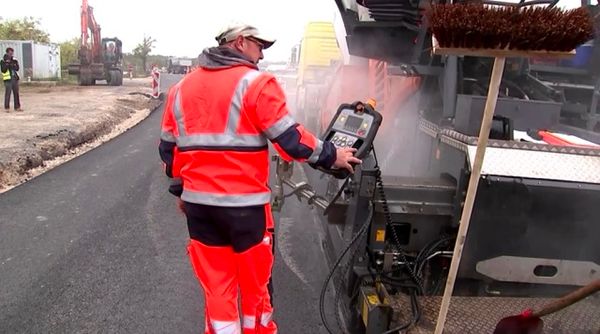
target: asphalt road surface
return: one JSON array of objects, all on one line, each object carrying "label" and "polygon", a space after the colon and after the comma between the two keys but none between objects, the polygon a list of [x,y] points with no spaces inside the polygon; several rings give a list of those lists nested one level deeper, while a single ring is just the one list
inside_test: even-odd
[{"label": "asphalt road surface", "polygon": [[[131,130],[102,146],[0,196],[0,333],[203,333],[202,295],[201,289],[191,269],[185,249],[188,237],[184,217],[176,210],[174,198],[166,190],[167,181],[162,172],[157,150],[160,118],[163,110],[158,109],[147,119]],[[273,274],[275,286],[275,316],[281,333],[324,333],[318,311],[319,292],[327,269],[317,235],[320,231],[311,211],[291,197],[278,220],[276,265]]]}]

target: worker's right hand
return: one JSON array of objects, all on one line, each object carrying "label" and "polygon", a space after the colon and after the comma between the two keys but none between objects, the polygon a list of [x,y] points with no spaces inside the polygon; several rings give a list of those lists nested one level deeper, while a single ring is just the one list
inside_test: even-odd
[{"label": "worker's right hand", "polygon": [[363,162],[354,156],[354,153],[358,150],[354,148],[345,147],[343,148],[337,148],[336,153],[336,160],[332,167],[335,168],[342,168],[346,169],[351,173],[355,173],[351,163],[357,164],[361,164]]},{"label": "worker's right hand", "polygon": [[184,215],[186,215],[185,204],[181,198],[177,198],[177,206],[180,212]]}]

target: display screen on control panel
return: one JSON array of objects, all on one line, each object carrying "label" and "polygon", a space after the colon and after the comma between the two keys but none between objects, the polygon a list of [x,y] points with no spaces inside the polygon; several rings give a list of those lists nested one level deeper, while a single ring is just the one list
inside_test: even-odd
[{"label": "display screen on control panel", "polygon": [[352,116],[348,116],[348,118],[344,126],[347,130],[354,132],[359,129],[363,121],[363,119],[359,117]]}]

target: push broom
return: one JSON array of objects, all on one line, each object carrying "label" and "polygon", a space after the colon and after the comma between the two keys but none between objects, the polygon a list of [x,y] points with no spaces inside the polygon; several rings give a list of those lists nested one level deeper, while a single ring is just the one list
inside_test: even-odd
[{"label": "push broom", "polygon": [[520,314],[507,317],[502,319],[497,325],[493,334],[537,334],[542,332],[543,328],[543,322],[541,317],[557,312],[599,291],[600,291],[600,279],[597,279],[578,289],[562,297],[557,299],[538,309],[529,309],[524,311]]},{"label": "push broom", "polygon": [[[471,172],[448,276],[436,324],[435,334],[441,334],[444,327],[468,230],[477,188],[480,177],[506,58],[511,57],[539,57],[562,58],[574,56],[576,47],[593,38],[593,23],[587,9],[583,8],[564,10],[550,6],[529,6],[524,0],[519,3],[509,6],[499,6],[487,5],[482,2],[476,3],[432,4],[424,13],[433,39],[433,53],[439,55],[473,56],[495,58],[474,159],[472,161]],[[554,1],[534,0],[529,4],[554,4]]]}]

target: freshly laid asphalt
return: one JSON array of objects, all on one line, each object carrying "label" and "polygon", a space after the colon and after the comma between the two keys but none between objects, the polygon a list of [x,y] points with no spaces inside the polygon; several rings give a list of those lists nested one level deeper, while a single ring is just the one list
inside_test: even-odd
[{"label": "freshly laid asphalt", "polygon": [[[157,149],[161,109],[157,109],[150,117],[117,138],[30,181],[0,196],[0,333],[203,333],[202,291],[190,267],[185,248],[188,238],[184,217],[177,211],[174,198],[167,191],[167,181],[162,171]],[[275,287],[275,318],[282,333],[324,333],[318,310],[319,294],[327,269],[318,234],[320,230],[313,213],[293,198],[289,198],[281,215],[275,215],[278,222],[276,263],[273,275]]]}]

